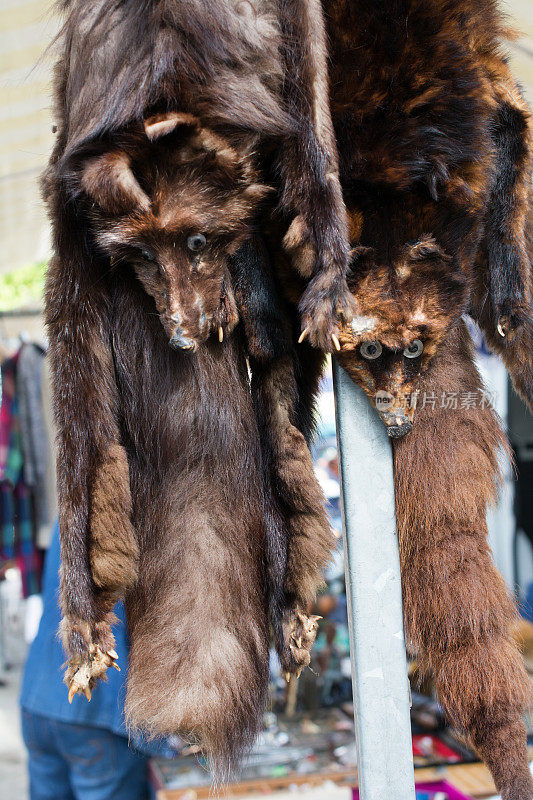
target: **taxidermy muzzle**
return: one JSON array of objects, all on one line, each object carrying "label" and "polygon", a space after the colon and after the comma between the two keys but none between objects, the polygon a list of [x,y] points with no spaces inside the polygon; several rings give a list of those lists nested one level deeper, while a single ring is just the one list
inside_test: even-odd
[{"label": "taxidermy muzzle", "polygon": [[228,272],[229,260],[249,234],[250,224],[259,203],[269,189],[257,182],[250,156],[235,152],[227,141],[204,127],[192,115],[173,112],[150,117],[121,147],[88,159],[83,166],[81,185],[93,203],[89,212],[99,249],[110,259],[115,270],[128,264],[154,303],[171,347],[186,353],[192,353],[213,334],[221,342],[237,323],[238,317]]}]

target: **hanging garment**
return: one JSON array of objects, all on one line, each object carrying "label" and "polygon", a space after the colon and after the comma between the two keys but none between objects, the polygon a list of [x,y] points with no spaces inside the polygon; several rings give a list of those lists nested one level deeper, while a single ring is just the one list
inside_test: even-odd
[{"label": "hanging garment", "polygon": [[44,370],[45,352],[39,345],[28,343],[20,348],[16,376],[16,393],[19,409],[21,438],[23,457],[23,474],[25,484],[32,489],[38,539],[40,530],[43,526],[48,528],[52,525],[51,513],[48,502],[47,472],[50,467],[49,462],[50,448],[44,416],[42,387]]},{"label": "hanging garment", "polygon": [[6,360],[2,366],[3,400],[0,415],[0,533],[0,561],[15,561],[21,573],[24,598],[40,592],[43,557],[42,552],[35,547],[36,520],[34,494],[24,481],[24,464],[19,403],[17,392],[17,372],[19,357],[19,352],[14,357]]}]

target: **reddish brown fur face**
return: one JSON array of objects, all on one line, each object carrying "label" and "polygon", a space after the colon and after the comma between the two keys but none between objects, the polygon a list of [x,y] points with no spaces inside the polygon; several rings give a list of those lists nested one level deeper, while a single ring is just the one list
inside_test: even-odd
[{"label": "reddish brown fur face", "polygon": [[193,351],[214,331],[231,330],[238,320],[228,278],[228,261],[249,234],[255,211],[267,188],[257,183],[251,162],[236,153],[226,141],[205,128],[189,115],[172,114],[150,119],[145,125],[147,135],[135,140],[134,146],[109,151],[86,162],[82,179],[83,188],[95,203],[91,212],[96,241],[100,249],[110,257],[116,270],[127,264],[131,265],[147,293],[152,296],[171,345],[180,349]]},{"label": "reddish brown fur face", "polygon": [[397,247],[386,262],[373,248],[357,248],[355,252],[354,276],[351,285],[359,309],[350,326],[345,327],[341,337],[342,351],[337,357],[355,382],[361,386],[381,415],[391,437],[400,437],[411,430],[414,415],[419,380],[448,332],[465,308],[466,282],[460,271],[454,267],[452,257],[445,253],[431,236],[427,235],[416,242]]}]

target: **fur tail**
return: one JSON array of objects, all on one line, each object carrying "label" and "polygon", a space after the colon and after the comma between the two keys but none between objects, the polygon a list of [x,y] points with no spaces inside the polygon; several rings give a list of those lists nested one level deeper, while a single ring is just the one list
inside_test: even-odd
[{"label": "fur tail", "polygon": [[177,733],[186,740],[201,746],[210,765],[215,783],[225,782],[237,767],[242,756],[253,742],[261,727],[268,686],[268,634],[261,568],[262,554],[253,551],[254,532],[238,524],[236,518],[213,519],[218,509],[224,507],[221,499],[209,498],[210,512],[203,510],[199,501],[180,483],[180,495],[187,498],[185,507],[171,509],[167,519],[173,519],[170,534],[162,523],[148,535],[153,547],[143,553],[138,588],[128,602],[128,620],[132,639],[126,703],[127,724],[153,738]]}]

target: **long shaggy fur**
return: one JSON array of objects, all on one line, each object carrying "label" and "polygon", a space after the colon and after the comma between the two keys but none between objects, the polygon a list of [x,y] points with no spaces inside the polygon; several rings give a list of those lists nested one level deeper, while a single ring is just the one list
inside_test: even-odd
[{"label": "long shaggy fur", "polygon": [[153,309],[153,303],[135,282],[120,280],[114,289],[112,327],[117,383],[122,401],[123,435],[128,456],[133,502],[132,522],[139,538],[139,581],[127,597],[127,615],[131,641],[126,708],[127,723],[154,736],[178,731],[200,742],[209,756],[216,778],[226,777],[260,728],[268,679],[268,635],[263,566],[265,541],[260,451],[243,353],[237,336],[223,346],[209,342],[194,355],[172,351]]},{"label": "long shaggy fur", "polygon": [[[498,790],[506,800],[524,800],[533,796],[533,787],[528,767],[525,729],[520,716],[531,700],[531,687],[510,629],[517,611],[500,574],[495,568],[487,542],[486,507],[495,498],[499,480],[498,452],[508,447],[500,424],[491,408],[443,409],[438,406],[418,409],[412,432],[394,443],[396,503],[400,548],[405,623],[408,640],[419,656],[422,668],[434,673],[439,699],[451,721],[463,731],[491,770]],[[463,323],[452,331],[419,384],[421,391],[441,396],[443,392],[472,392],[479,397],[482,384],[472,361],[472,346]]]}]

